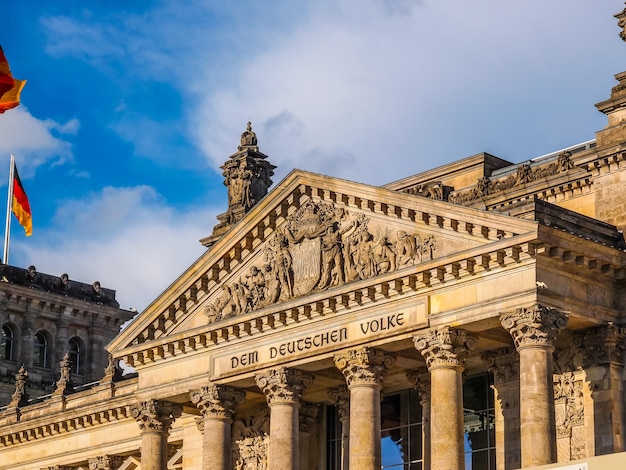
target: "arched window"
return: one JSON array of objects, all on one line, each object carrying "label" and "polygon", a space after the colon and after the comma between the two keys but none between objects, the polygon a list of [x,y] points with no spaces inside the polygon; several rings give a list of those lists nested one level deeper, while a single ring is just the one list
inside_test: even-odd
[{"label": "arched window", "polygon": [[2,330],[2,334],[0,342],[0,359],[5,360],[13,360],[14,336],[13,330],[7,325],[3,325]]},{"label": "arched window", "polygon": [[81,349],[80,342],[75,338],[71,338],[68,343],[68,348],[70,360],[72,364],[71,369],[72,373],[77,374],[81,374],[81,369],[82,365],[81,360]]},{"label": "arched window", "polygon": [[48,367],[48,341],[45,334],[42,332],[38,332],[35,336],[34,346],[33,363],[34,366],[43,367],[43,368]]}]

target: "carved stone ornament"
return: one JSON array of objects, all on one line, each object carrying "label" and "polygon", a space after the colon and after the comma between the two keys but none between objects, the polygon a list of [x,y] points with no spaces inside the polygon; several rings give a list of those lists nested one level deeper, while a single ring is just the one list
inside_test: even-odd
[{"label": "carved stone ornament", "polygon": [[566,314],[554,308],[545,306],[538,304],[528,307],[523,307],[519,308],[514,312],[502,314],[500,320],[502,325],[511,335],[513,339],[517,350],[530,346],[538,346],[553,347],[556,337],[560,331],[566,326],[568,318]]},{"label": "carved stone ornament", "polygon": [[431,370],[436,367],[464,367],[465,362],[469,354],[475,347],[477,343],[477,337],[468,333],[464,330],[446,326],[441,328],[429,330],[424,334],[413,337],[415,347],[422,355],[425,358],[428,369]]},{"label": "carved stone ornament", "polygon": [[100,382],[101,383],[105,383],[114,382],[120,380],[122,376],[122,373],[120,369],[117,364],[117,361],[113,358],[112,354],[108,354],[108,362],[106,367],[104,370],[104,375]]},{"label": "carved stone ornament", "polygon": [[130,411],[131,416],[137,420],[141,431],[156,431],[169,432],[171,426],[175,419],[181,416],[182,412],[182,406],[171,402],[153,399],[149,400],[141,401],[131,406]]},{"label": "carved stone ornament", "polygon": [[445,200],[446,196],[445,185],[440,181],[430,181],[432,182],[423,183],[406,189],[405,192],[409,194],[418,195],[423,197],[427,197],[436,200]]},{"label": "carved stone ornament", "polygon": [[559,461],[567,461],[587,457],[586,452],[586,446],[584,432],[584,412],[583,389],[583,381],[572,372],[564,372],[563,374],[554,374],[554,385],[555,419],[557,435],[559,452]]},{"label": "carved stone ornament", "polygon": [[15,376],[15,390],[12,396],[11,401],[7,407],[12,408],[24,406],[28,403],[28,395],[26,392],[26,386],[28,377],[28,373],[22,365],[18,371]]},{"label": "carved stone ornament", "polygon": [[269,443],[269,408],[263,408],[253,415],[249,416],[245,419],[237,420],[233,423],[233,429],[232,433],[233,439],[232,445],[233,463],[233,468],[237,470],[266,470],[267,466]]},{"label": "carved stone ornament", "polygon": [[372,385],[381,386],[385,374],[395,363],[395,356],[378,349],[370,348],[365,348],[349,350],[348,352],[334,357],[335,366],[344,374],[348,388],[357,385]]},{"label": "carved stone ornament", "polygon": [[431,378],[430,373],[427,367],[423,367],[415,370],[410,370],[406,372],[407,379],[411,385],[417,389],[420,397],[420,403],[422,406],[426,406],[430,403],[431,395]]},{"label": "carved stone ornament", "polygon": [[618,19],[618,26],[621,30],[619,33],[620,38],[624,41],[626,41],[626,9],[625,7],[622,11],[614,15],[614,17]]},{"label": "carved stone ornament", "polygon": [[433,259],[438,246],[433,235],[424,236],[399,230],[391,236],[386,227],[378,227],[373,234],[369,229],[370,219],[362,214],[353,215],[341,208],[335,208],[332,204],[308,200],[294,213],[287,217],[286,224],[278,229],[268,238],[264,251],[262,261],[250,267],[248,272],[237,281],[223,286],[220,295],[206,307],[205,312],[211,322],[250,312],[276,303],[354,281],[366,279],[398,269]]},{"label": "carved stone ornament", "polygon": [[296,369],[290,369],[283,367],[279,367],[260,374],[256,374],[256,382],[258,387],[262,390],[265,395],[269,405],[277,403],[291,403],[300,404],[303,391],[312,384],[314,379],[313,375],[308,374]]},{"label": "carved stone ornament", "polygon": [[519,354],[513,347],[507,347],[483,353],[481,357],[486,364],[489,372],[493,373],[495,386],[496,385],[520,380],[519,369]]},{"label": "carved stone ornament", "polygon": [[456,192],[450,195],[448,199],[451,203],[462,204],[476,200],[483,197],[501,192],[520,185],[525,184],[566,171],[574,167],[571,157],[571,152],[565,151],[558,155],[557,160],[534,168],[527,164],[522,164],[518,166],[515,174],[510,175],[496,180],[492,180],[488,177],[483,177],[478,180],[476,186],[469,190]]},{"label": "carved stone ornament", "polygon": [[124,459],[120,456],[115,456],[106,455],[88,459],[89,470],[117,470],[122,464]]},{"label": "carved stone ornament", "polygon": [[66,395],[72,393],[74,388],[73,384],[71,380],[71,365],[72,365],[69,354],[67,351],[60,362],[60,377],[56,384],[56,388],[54,392],[53,391],[53,396],[57,396]]},{"label": "carved stone ornament", "polygon": [[336,406],[338,414],[340,420],[348,419],[350,411],[350,393],[346,385],[342,385],[340,386],[329,390],[328,395],[334,405]]},{"label": "carved stone ornament", "polygon": [[245,397],[245,392],[230,386],[224,385],[212,384],[190,393],[191,400],[201,411],[205,418],[226,418],[231,419],[237,406],[243,402]]},{"label": "carved stone ornament", "polygon": [[576,342],[583,352],[583,366],[588,367],[594,365],[613,363],[616,364],[624,364],[624,351],[626,348],[626,328],[615,326],[612,322],[608,325],[589,329],[574,338]]}]

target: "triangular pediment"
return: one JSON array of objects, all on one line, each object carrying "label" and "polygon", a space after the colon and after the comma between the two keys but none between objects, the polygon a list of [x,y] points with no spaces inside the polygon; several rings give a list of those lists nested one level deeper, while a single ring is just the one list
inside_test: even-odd
[{"label": "triangular pediment", "polygon": [[536,222],[464,207],[419,196],[301,171],[293,171],[238,223],[219,240],[124,330],[108,347],[113,353],[168,336],[184,339],[186,331],[217,327],[235,317],[248,316],[280,304],[294,304],[309,297],[323,299],[326,292],[349,292],[352,285],[361,285],[372,279],[393,277],[395,273],[405,273],[455,253],[466,252],[519,235],[536,231]]}]

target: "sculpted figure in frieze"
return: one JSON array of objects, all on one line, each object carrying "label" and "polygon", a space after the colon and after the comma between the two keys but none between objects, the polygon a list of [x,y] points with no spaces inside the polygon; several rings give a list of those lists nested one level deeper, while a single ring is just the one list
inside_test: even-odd
[{"label": "sculpted figure in frieze", "polygon": [[416,233],[410,234],[403,229],[391,234],[388,227],[379,226],[372,229],[370,218],[361,213],[351,214],[346,210],[321,201],[308,200],[279,227],[267,240],[260,259],[235,281],[221,287],[221,293],[206,307],[205,312],[211,322],[250,312],[286,300],[354,281],[366,279],[414,264],[433,259],[437,240],[431,235],[422,237]]},{"label": "sculpted figure in frieze", "polygon": [[492,180],[488,177],[483,177],[478,180],[476,186],[466,191],[457,192],[449,196],[449,201],[453,203],[460,204],[471,201],[489,195],[504,191],[511,188],[566,171],[574,167],[571,157],[571,152],[565,151],[560,153],[555,161],[534,168],[527,164],[520,164],[517,168],[514,174],[496,180]]}]

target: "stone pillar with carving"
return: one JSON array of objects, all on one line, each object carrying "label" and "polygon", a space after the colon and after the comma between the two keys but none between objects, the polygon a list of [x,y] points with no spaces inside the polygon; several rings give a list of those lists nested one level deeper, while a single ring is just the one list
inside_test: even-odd
[{"label": "stone pillar with carving", "polygon": [[414,337],[414,345],[424,358],[431,376],[431,470],[459,470],[464,469],[464,426],[462,376],[466,359],[475,346],[477,341],[476,337],[461,329],[457,329],[446,326],[438,329],[432,329],[425,333]]},{"label": "stone pillar with carving", "polygon": [[343,385],[336,388],[329,390],[328,395],[337,409],[339,420],[341,424],[341,470],[349,470],[349,453],[350,417],[350,393],[347,386]]},{"label": "stone pillar with carving", "polygon": [[311,434],[317,421],[317,415],[319,411],[319,404],[304,402],[302,402],[299,412],[300,449],[299,462],[298,470],[308,470],[310,467],[310,462],[312,461],[311,448]]},{"label": "stone pillar with carving", "polygon": [[350,468],[362,470],[379,470],[381,466],[381,410],[380,406],[382,383],[385,373],[395,364],[395,357],[381,350],[371,348],[352,349],[346,353],[334,357],[335,365],[344,375],[350,394],[350,435],[349,462]]},{"label": "stone pillar with carving", "polygon": [[431,385],[431,378],[427,366],[416,370],[407,371],[407,378],[411,384],[417,389],[420,397],[420,404],[422,408],[422,458],[423,462],[422,466],[423,470],[430,470],[431,466],[431,448],[430,425]]},{"label": "stone pillar with carving", "polygon": [[493,388],[494,392],[496,460],[496,470],[503,470],[515,469],[521,467],[520,418],[519,385],[519,355],[513,347],[506,347],[484,353],[482,357],[488,368],[489,372],[493,372],[494,382]]},{"label": "stone pillar with carving", "polygon": [[231,466],[232,455],[231,446],[231,428],[233,415],[237,405],[243,402],[246,392],[224,385],[211,384],[190,393],[191,400],[203,413],[198,425],[203,434],[203,447],[202,470],[228,470]]},{"label": "stone pillar with carving", "polygon": [[141,432],[141,466],[142,470],[162,470],[167,468],[168,452],[168,445],[167,441],[172,424],[176,418],[180,417],[182,413],[182,406],[171,402],[161,400],[151,399],[145,401],[141,401],[135,404],[130,407],[130,413],[138,422]]},{"label": "stone pillar with carving", "polygon": [[257,385],[264,392],[270,411],[270,435],[268,468],[272,470],[294,470],[298,468],[299,462],[299,411],[304,390],[313,382],[313,376],[296,369],[288,369],[284,367],[279,367],[255,376]]},{"label": "stone pillar with carving", "polygon": [[626,348],[626,328],[616,326],[612,323],[605,326],[588,329],[574,337],[575,346],[581,348],[583,353],[583,366],[587,380],[590,384],[593,409],[589,410],[589,414],[595,417],[593,428],[595,455],[602,455],[611,453],[622,452],[626,449],[625,443],[626,433],[623,398],[624,388],[624,352]]},{"label": "stone pillar with carving", "polygon": [[28,402],[29,397],[26,391],[27,380],[28,378],[28,373],[22,365],[19,370],[15,376],[15,390],[11,397],[11,401],[8,406],[8,408],[16,408],[26,406]]},{"label": "stone pillar with carving", "polygon": [[557,335],[567,322],[567,315],[553,308],[536,304],[530,307],[519,308],[514,312],[502,314],[500,319],[502,325],[511,335],[519,354],[520,382],[520,422],[521,462],[523,468],[547,464],[556,462],[556,443],[553,383],[553,357],[554,345]]}]

